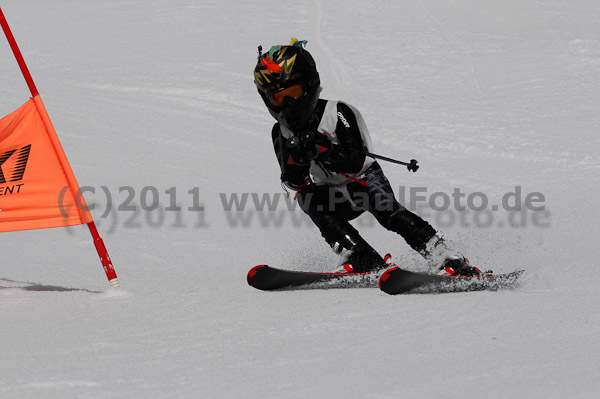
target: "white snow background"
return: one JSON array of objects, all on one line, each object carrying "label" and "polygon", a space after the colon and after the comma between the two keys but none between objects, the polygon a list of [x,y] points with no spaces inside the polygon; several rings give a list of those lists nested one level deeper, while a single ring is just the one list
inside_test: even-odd
[{"label": "white snow background", "polygon": [[[599,196],[600,192],[600,3],[594,0],[494,0],[297,1],[137,0],[69,1],[4,0],[1,6],[18,42],[80,185],[97,189],[86,195],[123,287],[110,290],[86,226],[1,234],[0,272],[0,398],[474,398],[593,398],[600,391]],[[508,226],[509,213],[500,208],[489,227],[470,222],[442,223],[431,210],[428,217],[480,268],[503,272],[525,268],[522,284],[510,291],[388,296],[375,288],[261,292],[246,285],[246,272],[259,263],[294,269],[330,270],[337,260],[310,222],[297,227],[301,211],[256,212],[250,200],[245,212],[227,212],[220,196],[245,193],[269,194],[282,193],[269,131],[273,122],[252,84],[258,45],[286,44],[292,36],[307,40],[321,73],[324,98],[345,100],[360,109],[370,129],[376,153],[403,159],[418,158],[422,168],[413,175],[400,166],[381,163],[393,186],[427,187],[428,192],[484,192],[495,205],[516,187],[544,194],[546,212],[520,214],[520,227]],[[7,115],[29,99],[29,92],[6,41],[0,37],[0,115]],[[361,217],[363,235],[382,253],[392,252],[396,263],[417,271],[425,265],[399,237]],[[141,209],[143,187],[156,187],[161,206],[153,212]],[[136,212],[115,209],[128,198],[124,186],[131,187]],[[172,186],[182,211],[167,211]],[[195,187],[204,212],[191,211]],[[102,187],[112,194],[113,211],[102,217],[108,201]]]}]

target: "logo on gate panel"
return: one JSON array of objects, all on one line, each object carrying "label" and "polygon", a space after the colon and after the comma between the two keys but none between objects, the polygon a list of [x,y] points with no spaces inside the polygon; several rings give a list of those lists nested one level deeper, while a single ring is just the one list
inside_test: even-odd
[{"label": "logo on gate panel", "polygon": [[10,182],[15,182],[23,179],[27,164],[31,148],[31,144],[20,148],[0,153],[0,184]]}]

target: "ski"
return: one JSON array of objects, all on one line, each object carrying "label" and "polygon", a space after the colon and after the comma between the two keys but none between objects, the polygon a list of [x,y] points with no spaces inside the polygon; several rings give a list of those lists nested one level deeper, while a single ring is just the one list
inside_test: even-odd
[{"label": "ski", "polygon": [[247,275],[247,281],[249,285],[260,290],[267,291],[282,289],[315,288],[327,289],[330,288],[346,288],[377,287],[377,281],[378,275],[369,273],[347,273],[294,271],[275,268],[267,265],[259,265],[252,268]]},{"label": "ski", "polygon": [[396,267],[384,271],[379,280],[379,286],[382,291],[388,294],[392,295],[410,292],[435,293],[458,292],[486,290],[495,290],[509,288],[515,285],[519,277],[525,270],[518,270],[504,274],[485,274],[478,276],[460,276],[438,275],[409,271]]}]

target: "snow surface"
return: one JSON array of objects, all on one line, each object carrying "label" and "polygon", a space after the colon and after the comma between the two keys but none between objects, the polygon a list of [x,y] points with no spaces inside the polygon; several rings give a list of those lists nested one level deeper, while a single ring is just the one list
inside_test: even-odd
[{"label": "snow surface", "polygon": [[[109,288],[86,227],[3,233],[0,278],[0,398],[310,398],[479,398],[592,398],[600,389],[599,211],[600,177],[600,4],[595,0],[561,1],[557,0],[349,1],[279,1],[105,0],[97,2],[6,0],[2,5],[81,186],[96,188],[86,194],[122,284],[120,289]],[[389,296],[376,289],[319,290],[263,293],[246,285],[246,272],[256,264],[327,271],[337,259],[298,210],[290,213],[280,204],[276,212],[227,212],[220,194],[281,194],[278,169],[270,141],[271,119],[254,88],[252,77],[257,45],[285,44],[292,35],[306,40],[321,70],[324,98],[340,98],[360,108],[369,126],[376,152],[403,159],[418,158],[422,167],[415,175],[398,166],[381,163],[395,188],[416,186],[432,192],[483,192],[497,205],[503,194],[520,185],[524,193],[543,192],[547,213],[528,213],[518,228],[507,225],[510,214],[500,208],[490,226],[477,227],[472,222],[447,224],[442,229],[476,265],[500,272],[526,268],[522,285],[511,291]],[[28,91],[5,40],[0,40],[0,116],[12,112],[28,99]],[[395,262],[416,270],[425,266],[400,238],[362,217],[356,223],[380,252],[392,251]],[[141,210],[142,189],[155,186],[162,207],[153,212]],[[128,196],[123,186],[131,187],[137,212],[116,211]],[[182,211],[166,211],[173,186]],[[108,202],[102,187],[112,194],[114,208],[103,217]],[[190,211],[194,190],[204,212]]]}]

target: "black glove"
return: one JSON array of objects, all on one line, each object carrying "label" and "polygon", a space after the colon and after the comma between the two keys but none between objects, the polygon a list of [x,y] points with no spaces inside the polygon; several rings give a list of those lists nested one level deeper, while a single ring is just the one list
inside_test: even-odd
[{"label": "black glove", "polygon": [[311,180],[308,171],[300,171],[296,170],[286,169],[280,176],[282,182],[288,187],[294,190],[297,190],[311,183]]},{"label": "black glove", "polygon": [[286,143],[286,147],[290,150],[292,161],[296,164],[304,166],[309,164],[311,160],[316,160],[320,162],[327,162],[331,156],[337,159],[339,155],[343,156],[343,152],[342,147],[334,144],[328,139],[326,135],[318,132],[306,131],[296,136],[289,138]]},{"label": "black glove", "polygon": [[315,142],[317,153],[316,160],[323,163],[328,166],[337,164],[339,162],[343,162],[348,159],[348,154],[346,150],[341,146],[333,143],[328,139],[326,135],[322,134],[317,134],[315,137]]},{"label": "black glove", "polygon": [[333,166],[339,163],[343,163],[348,159],[348,155],[344,148],[338,145],[332,143],[328,150],[324,152],[322,157],[319,158],[320,161],[329,166]]}]

